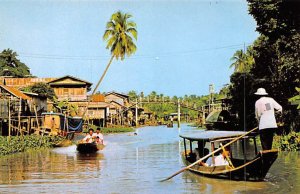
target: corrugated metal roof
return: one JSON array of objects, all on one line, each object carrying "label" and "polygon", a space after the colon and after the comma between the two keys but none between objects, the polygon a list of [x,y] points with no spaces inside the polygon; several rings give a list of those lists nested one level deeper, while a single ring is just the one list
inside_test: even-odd
[{"label": "corrugated metal roof", "polygon": [[19,98],[26,100],[28,100],[31,98],[29,97],[23,93],[19,90],[15,88],[7,86],[0,84],[0,88],[1,86],[2,88],[16,97]]}]

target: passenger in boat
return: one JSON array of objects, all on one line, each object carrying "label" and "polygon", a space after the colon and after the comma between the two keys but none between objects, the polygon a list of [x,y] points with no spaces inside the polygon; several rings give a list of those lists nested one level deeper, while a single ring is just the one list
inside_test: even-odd
[{"label": "passenger in boat", "polygon": [[230,157],[230,149],[229,147],[225,147],[223,151],[223,148],[221,152],[218,156],[214,157],[214,165],[213,162],[213,157],[209,157],[205,163],[204,162],[200,162],[201,165],[206,166],[218,166],[229,165],[229,162],[228,162],[226,157]]},{"label": "passenger in boat", "polygon": [[96,143],[99,144],[103,144],[103,139],[104,141],[103,135],[100,131],[102,130],[98,127],[96,130],[96,134],[95,132],[93,135],[96,139]]},{"label": "passenger in boat", "polygon": [[255,94],[259,96],[260,98],[256,101],[255,106],[255,114],[259,124],[259,130],[262,147],[263,150],[268,150],[272,149],[273,136],[276,129],[277,129],[277,125],[275,117],[275,110],[282,112],[282,106],[276,102],[273,98],[269,97],[267,97],[268,94],[264,88],[259,88]]},{"label": "passenger in boat", "polygon": [[94,142],[95,138],[93,135],[94,134],[94,130],[91,128],[90,127],[89,132],[86,136],[86,137],[83,138],[83,142],[87,143],[91,143]]},{"label": "passenger in boat", "polygon": [[194,152],[196,155],[196,160],[198,160],[203,157],[207,155],[208,153],[209,155],[209,150],[206,148],[201,149],[197,148],[195,148]]}]

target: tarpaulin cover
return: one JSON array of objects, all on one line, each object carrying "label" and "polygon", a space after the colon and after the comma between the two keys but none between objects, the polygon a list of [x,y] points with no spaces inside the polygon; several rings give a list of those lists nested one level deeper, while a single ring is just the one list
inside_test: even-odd
[{"label": "tarpaulin cover", "polygon": [[83,123],[83,119],[80,117],[69,117],[67,118],[68,120],[68,130],[70,131],[81,132],[82,130]]}]

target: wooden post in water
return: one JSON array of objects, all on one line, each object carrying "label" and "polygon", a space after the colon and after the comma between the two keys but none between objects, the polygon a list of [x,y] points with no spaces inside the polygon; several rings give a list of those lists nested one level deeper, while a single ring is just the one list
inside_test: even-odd
[{"label": "wooden post in water", "polygon": [[178,120],[177,118],[178,122],[178,129],[180,129],[180,99],[178,99],[178,114],[177,112],[178,116]]},{"label": "wooden post in water", "polygon": [[8,133],[9,139],[10,141],[11,131],[11,113],[10,106],[11,102],[10,104],[10,97],[8,100]]},{"label": "wooden post in water", "polygon": [[18,119],[18,130],[20,134],[21,135],[22,135],[21,126],[21,117],[20,119],[21,115],[22,102],[20,97],[19,104]]}]

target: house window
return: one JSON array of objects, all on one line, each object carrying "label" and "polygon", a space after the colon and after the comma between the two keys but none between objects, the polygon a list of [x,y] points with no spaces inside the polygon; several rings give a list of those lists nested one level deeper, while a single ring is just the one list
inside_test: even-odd
[{"label": "house window", "polygon": [[69,94],[69,90],[66,88],[64,88],[63,91],[63,95],[68,95]]}]

